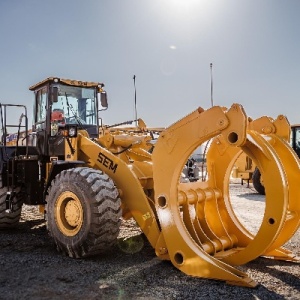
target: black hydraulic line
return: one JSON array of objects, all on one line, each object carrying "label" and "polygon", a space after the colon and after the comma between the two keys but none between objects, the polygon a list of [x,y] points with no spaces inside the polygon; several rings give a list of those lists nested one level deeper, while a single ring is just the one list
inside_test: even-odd
[{"label": "black hydraulic line", "polygon": [[119,126],[124,125],[131,125],[134,121],[138,121],[136,120],[130,120],[132,121],[127,121],[119,123],[113,124],[114,125],[105,126],[106,128],[110,128]]},{"label": "black hydraulic line", "polygon": [[118,152],[111,152],[115,155],[117,155],[122,153],[126,151],[132,147],[133,146],[131,143],[130,145]]},{"label": "black hydraulic line", "polygon": [[75,152],[75,149],[73,148],[69,138],[67,136],[66,138],[67,142],[70,148],[72,154],[76,153]]}]

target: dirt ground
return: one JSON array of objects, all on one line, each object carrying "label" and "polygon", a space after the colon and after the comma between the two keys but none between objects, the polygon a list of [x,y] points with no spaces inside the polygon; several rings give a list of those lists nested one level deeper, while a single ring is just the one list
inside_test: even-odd
[{"label": "dirt ground", "polygon": [[[55,246],[47,233],[45,222],[42,215],[38,213],[35,207],[24,206],[19,227],[14,230],[0,231],[0,299],[269,299],[300,299],[300,267],[299,263],[280,261],[264,258],[259,258],[238,268],[253,278],[259,285],[253,289],[229,285],[221,281],[203,279],[190,277],[180,272],[170,262],[158,260],[152,248],[139,234],[140,232],[133,220],[123,223],[118,245],[104,256],[85,259],[74,259],[64,256],[57,252]],[[259,229],[265,205],[264,196],[259,195],[250,187],[233,184],[231,188],[231,198],[234,209],[242,224],[254,233]],[[300,234],[299,229],[292,239],[285,245],[286,249],[291,250],[296,255],[300,256]],[[125,247],[121,237],[134,236],[131,247]]]}]

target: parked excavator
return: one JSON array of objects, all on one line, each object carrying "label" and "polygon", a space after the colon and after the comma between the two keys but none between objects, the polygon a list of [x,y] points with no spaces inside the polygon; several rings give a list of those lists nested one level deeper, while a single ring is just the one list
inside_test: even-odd
[{"label": "parked excavator", "polygon": [[[293,253],[282,247],[298,230],[300,223],[300,191],[298,187],[300,178],[300,162],[284,137],[289,133],[288,121],[282,115],[276,119],[252,120],[248,118],[242,106],[234,103],[230,108],[215,106],[206,110],[200,107],[167,128],[150,130],[140,118],[135,126],[129,127],[126,121],[113,126],[104,124],[98,113],[109,106],[103,83],[81,81],[50,77],[30,87],[34,94],[33,128],[29,131],[26,106],[1,103],[2,144],[0,148],[0,228],[4,229],[18,226],[23,204],[40,206],[40,211],[44,211],[48,231],[59,251],[75,258],[100,255],[117,242],[121,217],[128,219],[133,217],[160,259],[170,260],[175,267],[188,275],[225,281],[230,284],[253,287],[257,284],[245,273],[234,267],[263,256],[281,260],[300,261]],[[251,234],[239,221],[230,205],[229,180],[234,161],[243,151],[252,159],[262,172],[266,194],[266,205],[264,217],[257,235]],[[205,181],[181,182],[181,174],[185,164],[193,151],[210,139],[210,145],[206,158],[207,176]],[[6,112],[11,107],[23,110],[19,122],[12,124]],[[10,129],[17,129],[15,145],[5,143]]]}]

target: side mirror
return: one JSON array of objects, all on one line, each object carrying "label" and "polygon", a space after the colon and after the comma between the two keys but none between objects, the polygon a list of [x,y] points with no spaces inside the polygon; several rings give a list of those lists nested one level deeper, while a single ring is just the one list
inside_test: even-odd
[{"label": "side mirror", "polygon": [[104,92],[98,93],[98,104],[99,110],[104,110],[108,108],[107,94],[104,90]]},{"label": "side mirror", "polygon": [[51,103],[54,103],[58,102],[58,87],[53,87],[52,86],[51,93],[50,97]]}]

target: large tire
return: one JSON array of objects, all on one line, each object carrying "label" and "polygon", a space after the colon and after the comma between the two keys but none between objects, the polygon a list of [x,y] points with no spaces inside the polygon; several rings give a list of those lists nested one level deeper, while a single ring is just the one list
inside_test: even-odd
[{"label": "large tire", "polygon": [[100,171],[84,167],[75,168],[63,171],[56,176],[49,189],[46,199],[46,213],[47,227],[51,237],[53,238],[59,251],[64,253],[72,257],[77,258],[100,254],[112,247],[116,243],[119,232],[121,213],[121,201],[119,197],[118,191],[113,182],[107,175]]},{"label": "large tire", "polygon": [[265,195],[265,190],[262,179],[261,174],[258,168],[256,167],[253,173],[252,177],[253,185],[257,192],[262,195]]},{"label": "large tire", "polygon": [[6,213],[6,202],[7,190],[8,192],[7,187],[5,187],[0,189],[0,229],[4,229],[15,228],[18,224],[20,219],[23,202],[24,198],[24,194],[21,190],[21,188],[16,188],[15,193],[16,193],[13,200],[13,211],[8,213],[7,211]]}]

